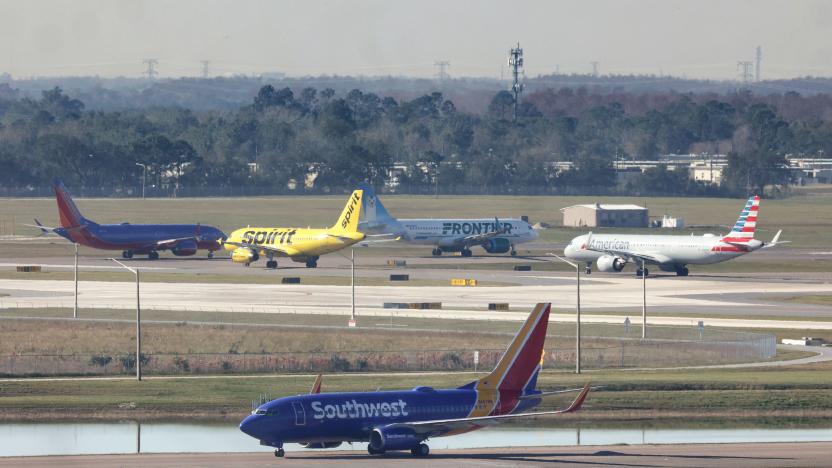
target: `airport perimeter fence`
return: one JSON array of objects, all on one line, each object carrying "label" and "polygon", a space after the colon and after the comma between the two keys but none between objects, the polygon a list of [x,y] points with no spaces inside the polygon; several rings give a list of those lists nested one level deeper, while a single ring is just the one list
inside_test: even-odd
[{"label": "airport perimeter fence", "polygon": [[[442,349],[433,350],[288,352],[270,353],[142,353],[143,373],[159,375],[351,372],[410,371],[487,371],[493,368],[505,349]],[[776,355],[775,335],[710,329],[701,336],[679,327],[650,327],[651,338],[642,341],[639,328],[631,330],[639,337],[583,336],[582,367],[586,369],[631,368],[666,368],[766,361]],[[21,354],[0,356],[0,376],[105,375],[123,375],[135,372],[136,354]],[[543,363],[544,369],[570,369],[575,367],[574,336],[549,335]]]}]

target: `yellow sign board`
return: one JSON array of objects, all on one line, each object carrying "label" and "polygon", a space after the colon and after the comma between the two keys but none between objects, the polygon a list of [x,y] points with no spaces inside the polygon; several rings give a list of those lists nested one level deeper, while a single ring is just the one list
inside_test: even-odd
[{"label": "yellow sign board", "polygon": [[476,279],[466,278],[452,278],[451,281],[451,285],[454,286],[475,286],[477,285],[477,281]]}]

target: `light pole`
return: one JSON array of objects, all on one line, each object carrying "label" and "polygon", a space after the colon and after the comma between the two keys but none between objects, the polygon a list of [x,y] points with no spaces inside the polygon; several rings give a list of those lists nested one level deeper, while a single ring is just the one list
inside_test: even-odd
[{"label": "light pole", "polygon": [[642,339],[645,339],[647,336],[646,332],[647,328],[647,323],[646,300],[646,280],[647,274],[646,265],[646,261],[642,260],[641,264],[642,282],[643,289],[642,314]]},{"label": "light pole", "polygon": [[355,249],[353,248],[349,250],[351,250],[351,255],[350,259],[351,263],[351,317],[348,323],[349,327],[356,327],[355,302]]},{"label": "light pole", "polygon": [[546,255],[554,257],[576,269],[576,371],[575,369],[576,374],[581,374],[581,313],[580,290],[580,265],[572,262],[550,252]]},{"label": "light pole", "polygon": [[136,353],[136,359],[135,363],[136,367],[136,375],[137,381],[141,381],[142,374],[141,371],[141,320],[140,297],[140,277],[139,270],[131,268],[113,258],[109,259],[135,274],[136,280],[136,346],[137,344]]},{"label": "light pole", "polygon": [[74,301],[73,318],[77,318],[78,314],[78,252],[79,250],[78,243],[74,243]]},{"label": "light pole", "polygon": [[145,197],[145,193],[146,175],[147,167],[145,164],[141,163],[136,163],[134,164],[143,168],[142,185],[142,198],[144,201]]}]

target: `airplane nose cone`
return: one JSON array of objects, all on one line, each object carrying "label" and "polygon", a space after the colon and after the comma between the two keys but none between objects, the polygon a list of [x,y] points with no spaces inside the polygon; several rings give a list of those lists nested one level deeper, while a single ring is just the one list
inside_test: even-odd
[{"label": "airplane nose cone", "polygon": [[563,252],[565,257],[570,258],[571,258],[574,253],[574,249],[572,245],[573,244],[568,244],[564,249],[564,251]]},{"label": "airplane nose cone", "polygon": [[249,415],[240,423],[239,427],[241,431],[252,437],[260,439],[261,438],[257,435],[258,431],[258,420],[260,419],[258,415]]}]

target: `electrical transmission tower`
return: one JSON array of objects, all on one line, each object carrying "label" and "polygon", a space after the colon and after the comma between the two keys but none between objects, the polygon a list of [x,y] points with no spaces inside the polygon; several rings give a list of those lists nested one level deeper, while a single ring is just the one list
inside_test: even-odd
[{"label": "electrical transmission tower", "polygon": [[156,75],[158,75],[158,71],[155,70],[155,66],[159,63],[157,59],[150,58],[148,59],[144,59],[143,62],[146,66],[145,74],[148,80],[153,80]]},{"label": "electrical transmission tower", "polygon": [[209,70],[210,60],[201,60],[200,62],[202,65],[202,78],[206,80],[209,76]]},{"label": "electrical transmission tower", "polygon": [[440,69],[439,70],[436,76],[441,81],[445,81],[451,78],[449,74],[448,75],[447,69],[450,65],[450,61],[437,61],[433,64]]},{"label": "electrical transmission tower", "polygon": [[599,75],[599,62],[597,61],[591,61],[590,63],[592,66],[592,77],[597,78]]},{"label": "electrical transmission tower", "polygon": [[760,83],[761,79],[761,68],[762,54],[762,50],[761,46],[756,46],[756,53],[755,76],[755,81]]},{"label": "electrical transmission tower", "polygon": [[524,86],[521,82],[520,78],[523,74],[523,68],[524,64],[523,55],[523,50],[518,43],[516,48],[512,48],[509,55],[508,64],[511,70],[513,81],[512,89],[514,96],[514,106],[513,121],[517,120],[518,107],[522,91]]},{"label": "electrical transmission tower", "polygon": [[752,77],[753,63],[750,61],[737,61],[737,69],[741,71],[739,75],[743,82],[747,84],[751,81]]}]

